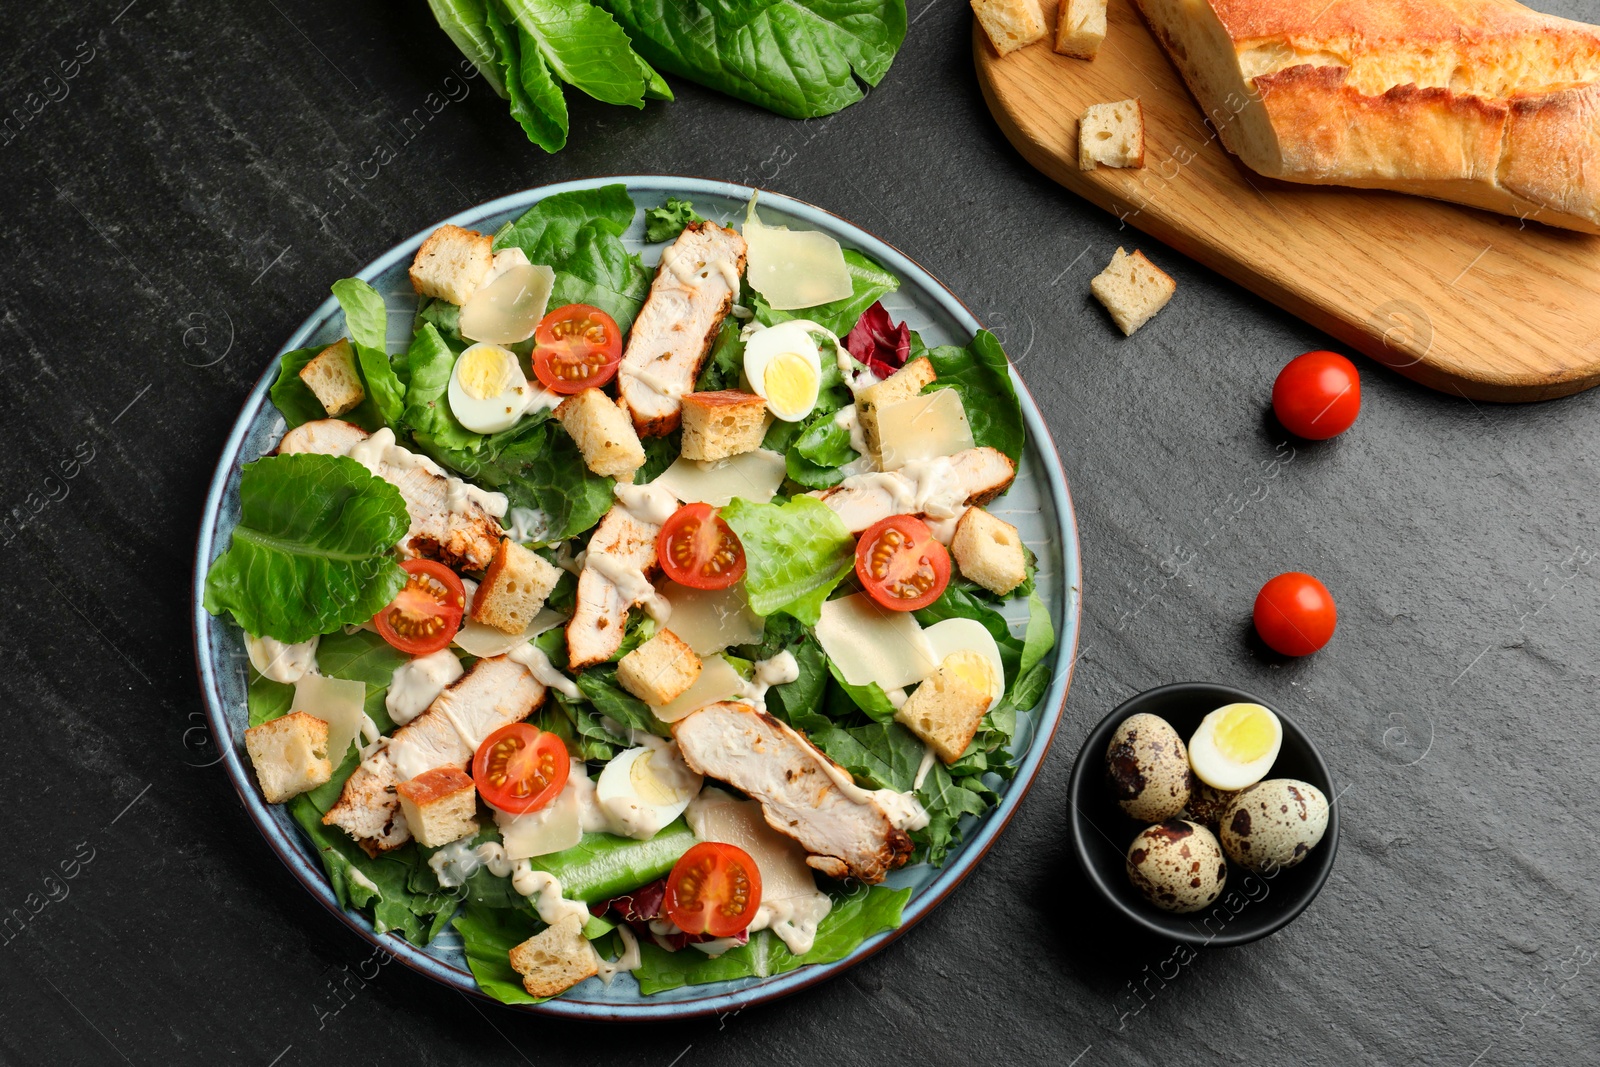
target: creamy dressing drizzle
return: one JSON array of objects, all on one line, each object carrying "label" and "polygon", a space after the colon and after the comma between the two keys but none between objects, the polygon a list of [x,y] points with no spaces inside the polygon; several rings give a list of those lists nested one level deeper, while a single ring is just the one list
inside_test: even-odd
[{"label": "creamy dressing drizzle", "polygon": [[669,379],[645,367],[635,367],[624,364],[619,372],[630,377],[644,387],[659,396],[671,400],[677,400],[690,391],[690,386],[681,381]]},{"label": "creamy dressing drizzle", "polygon": [[868,473],[845,478],[839,485],[839,490],[861,490],[886,494],[892,514],[924,514],[936,520],[957,519],[966,508],[967,490],[950,457],[936,457],[929,459],[911,461],[897,471]]},{"label": "creamy dressing drizzle", "polygon": [[430,654],[410,659],[395,669],[385,700],[385,706],[391,718],[397,726],[408,724],[424,711],[449,685],[462,676],[464,672],[457,657],[446,648]]},{"label": "creamy dressing drizzle", "polygon": [[671,615],[671,603],[661,595],[639,567],[631,565],[619,557],[605,553],[595,553],[591,551],[585,555],[584,567],[595,571],[615,586],[623,601],[629,605],[637,603],[658,623],[665,623]]},{"label": "creamy dressing drizzle", "polygon": [[590,913],[583,902],[563,898],[561,882],[549,872],[534,869],[528,859],[513,861],[507,858],[500,842],[489,842],[473,847],[466,837],[436,851],[427,862],[444,888],[460,887],[477,870],[485,868],[498,878],[510,876],[513,889],[525,898],[537,898],[535,908],[541,920],[552,925],[569,916],[576,916],[582,923],[587,921]]},{"label": "creamy dressing drizzle", "polygon": [[353,865],[347,865],[346,870],[351,881],[382,898],[382,893],[378,886],[357,868]]},{"label": "creamy dressing drizzle", "polygon": [[679,500],[667,487],[654,483],[639,485],[617,483],[614,489],[614,495],[620,506],[640,522],[658,526],[665,524],[678,508]]},{"label": "creamy dressing drizzle", "polygon": [[578,699],[581,693],[575,682],[556,669],[545,652],[530,642],[506,653],[507,658],[527,667],[535,679],[542,685],[555,690],[569,699]]},{"label": "creamy dressing drizzle", "polygon": [[857,407],[854,403],[840,409],[834,416],[834,424],[848,431],[850,438],[850,447],[862,457],[870,459],[870,452],[864,430],[861,424]]},{"label": "creamy dressing drizzle", "polygon": [[740,287],[740,280],[737,265],[721,255],[709,261],[693,261],[676,243],[663,249],[661,262],[678,280],[686,289],[696,290],[698,282],[709,278],[714,271],[736,295]]},{"label": "creamy dressing drizzle", "polygon": [[384,426],[351,447],[346,454],[378,477],[383,477],[383,468],[387,467],[402,472],[422,470],[446,481],[446,498],[448,510],[455,513],[466,513],[473,504],[495,519],[503,517],[510,506],[505,494],[487,492],[450,475],[434,461],[398,445],[391,429]]},{"label": "creamy dressing drizzle", "polygon": [[913,831],[927,827],[931,817],[912,792],[903,793],[888,789],[868,790],[858,786],[847,772],[827,758],[819,758],[817,762],[821,768],[849,799],[858,803],[874,803],[882,809],[894,825],[902,830]]},{"label": "creamy dressing drizzle", "polygon": [[936,757],[934,750],[929,746],[925,744],[923,753],[913,782],[913,792],[920,790],[932,768]]},{"label": "creamy dressing drizzle", "polygon": [[616,928],[624,944],[624,950],[615,961],[607,961],[596,952],[599,968],[598,975],[608,987],[616,974],[623,972],[632,972],[642,966],[642,958],[638,941],[632,930],[625,924],[619,924]]},{"label": "creamy dressing drizzle", "polygon": [[771,686],[795,682],[799,676],[798,664],[791,651],[784,649],[770,658],[754,661],[751,679],[745,682],[740,696],[762,711],[766,710],[765,697]]},{"label": "creamy dressing drizzle", "polygon": [[512,507],[509,512],[511,524],[506,533],[512,540],[521,543],[540,540],[549,530],[548,518],[542,510],[519,507]]},{"label": "creamy dressing drizzle", "polygon": [[288,644],[271,637],[246,634],[245,639],[247,654],[250,662],[257,672],[269,680],[284,683],[293,683],[306,675],[317,671],[316,652],[321,637],[315,636],[303,642]]}]

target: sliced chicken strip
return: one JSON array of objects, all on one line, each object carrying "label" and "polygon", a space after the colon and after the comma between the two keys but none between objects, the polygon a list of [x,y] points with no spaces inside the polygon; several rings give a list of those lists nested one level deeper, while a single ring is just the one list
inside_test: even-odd
[{"label": "sliced chicken strip", "polygon": [[481,660],[436,698],[420,716],[395,731],[387,746],[362,763],[347,780],[338,803],[323,817],[323,824],[341,826],[371,855],[398,847],[411,838],[393,786],[436,767],[451,766],[464,769],[485,737],[500,727],[523,720],[542,704],[546,690],[525,666],[503,655]]},{"label": "sliced chicken strip", "polygon": [[736,297],[746,262],[746,244],[741,234],[710,222],[690,223],[674,243],[663,251],[661,262],[647,298],[631,328],[618,376],[620,394],[641,436],[663,436],[680,426],[682,395],[693,391],[698,374]]},{"label": "sliced chicken strip", "polygon": [[914,849],[908,833],[899,828],[871,791],[856,786],[850,776],[796,731],[766,713],[742,703],[723,702],[707,706],[674,723],[672,731],[687,765],[703,775],[728,783],[760,802],[765,820],[771,827],[799,842],[811,854],[806,861],[811,867],[836,878],[851,875],[871,884],[881,882],[888,870],[903,865]]},{"label": "sliced chicken strip", "polygon": [[600,522],[586,548],[585,563],[577,584],[575,609],[566,629],[570,668],[577,670],[606,661],[621,646],[629,609],[639,602],[660,600],[649,579],[658,564],[655,545],[661,527],[641,520],[624,508],[616,505]]},{"label": "sliced chicken strip", "polygon": [[924,514],[935,520],[954,518],[969,506],[979,506],[992,500],[1008,488],[1015,477],[1015,466],[1005,454],[986,446],[967,449],[952,456],[910,463],[896,471],[856,475],[845,479],[838,487],[813,493],[839,515],[851,533],[860,533],[882,519],[897,514]]},{"label": "sliced chicken strip", "polygon": [[498,519],[507,512],[507,500],[502,494],[485,492],[449,474],[430,459],[396,444],[392,430],[384,428],[371,435],[347,422],[332,419],[307,422],[285,434],[277,449],[280,455],[304,452],[351,456],[400,490],[412,524],[400,547],[405,554],[434,558],[461,570],[485,570],[491,562],[503,533]]}]

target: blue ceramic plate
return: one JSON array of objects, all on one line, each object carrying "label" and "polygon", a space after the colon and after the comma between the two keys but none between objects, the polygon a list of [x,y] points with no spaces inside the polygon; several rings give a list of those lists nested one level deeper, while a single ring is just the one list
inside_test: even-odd
[{"label": "blue ceramic plate", "polygon": [[[918,922],[954,888],[998,837],[1031,785],[1056,729],[1067,692],[1078,634],[1080,567],[1074,515],[1062,468],[1036,406],[1014,371],[1028,430],[1029,442],[1014,485],[992,510],[1017,526],[1039,561],[1037,587],[1050,611],[1059,638],[1053,651],[1053,682],[1039,706],[1020,718],[1013,748],[1019,758],[1018,774],[1003,786],[999,807],[980,818],[963,818],[963,838],[939,869],[920,864],[893,873],[887,884],[913,889],[901,928],[870,938],[847,958],[774,976],[686,987],[644,998],[629,974],[618,977],[609,988],[592,978],[554,1000],[524,1009],[539,1014],[600,1019],[666,1019],[730,1011],[788,994],[838,973],[876,951]],[[339,907],[314,851],[283,808],[264,803],[245,756],[247,664],[241,631],[228,618],[213,618],[202,609],[204,576],[211,562],[226,547],[239,515],[240,467],[271,451],[286,425],[267,397],[279,363],[274,357],[247,399],[219,460],[202,517],[193,588],[196,655],[211,728],[224,752],[223,763],[253,821],[298,880],[349,928],[422,974],[466,993],[478,993],[456,933],[448,931],[427,947],[415,947],[392,934],[376,935],[367,917]],[[897,250],[825,210],[764,190],[759,201],[764,222],[823,231],[882,264],[901,279],[901,289],[883,301],[896,319],[906,319],[931,345],[968,343],[981,324],[941,283]],[[746,186],[688,178],[649,176],[581,180],[515,193],[444,220],[490,234],[548,195],[623,182],[640,209],[658,206],[671,196],[692,200],[697,210],[720,223],[741,217],[752,190]],[[390,308],[390,351],[406,347],[416,301],[406,270],[430,227],[386,253],[358,273],[383,294]],[[333,342],[343,334],[343,315],[330,297],[289,338],[282,351]],[[653,267],[660,248],[643,242],[642,210],[626,240]],[[1021,633],[1027,606],[1012,605],[1013,632]]]}]

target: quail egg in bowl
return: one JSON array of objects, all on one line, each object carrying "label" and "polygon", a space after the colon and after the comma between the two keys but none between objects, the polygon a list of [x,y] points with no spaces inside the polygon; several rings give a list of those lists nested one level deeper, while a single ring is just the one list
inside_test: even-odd
[{"label": "quail egg in bowl", "polygon": [[1237,795],[1222,816],[1220,827],[1222,844],[1229,858],[1243,867],[1262,872],[1296,866],[1320,843],[1328,826],[1330,806],[1325,794],[1308,783],[1290,779],[1269,779],[1254,786]]},{"label": "quail egg in bowl", "polygon": [[1176,817],[1183,812],[1190,799],[1191,779],[1188,753],[1176,729],[1159,717],[1145,712],[1128,717],[1116,728],[1106,752],[1108,782],[1120,807],[1129,817],[1146,822],[1158,822]]},{"label": "quail egg in bowl", "polygon": [[1134,841],[1127,852],[1127,873],[1132,884],[1148,902],[1165,911],[1186,914],[1204,909],[1217,899],[1227,882],[1227,866],[1221,846],[1210,830],[1196,823],[1179,819],[1171,819],[1146,828]]}]

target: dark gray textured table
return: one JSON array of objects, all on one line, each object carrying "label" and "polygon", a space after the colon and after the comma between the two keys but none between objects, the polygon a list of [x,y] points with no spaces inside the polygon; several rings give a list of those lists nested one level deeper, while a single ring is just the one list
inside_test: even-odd
[{"label": "dark gray textured table", "polygon": [[[972,73],[964,2],[912,0],[909,41],[881,89],[833,119],[794,123],[675,80],[679,101],[634,113],[573,99],[573,143],[555,158],[532,148],[482,83],[410,134],[399,122],[442,86],[459,59],[420,4],[100,2],[11,12],[0,105],[26,110],[0,137],[0,406],[7,420],[0,489],[7,516],[0,785],[7,839],[0,886],[0,1060],[20,1064],[603,1062],[647,1065],[823,1062],[1469,1064],[1594,1063],[1599,1042],[1596,817],[1600,395],[1500,408],[1432,394],[1363,360],[1364,409],[1355,430],[1330,445],[1289,445],[1266,411],[1271,380],[1282,361],[1327,339],[1053,186],[1022,163],[989,121]],[[607,1030],[531,1019],[450,993],[395,966],[372,975],[367,949],[300,890],[248,822],[203,730],[189,634],[188,584],[201,497],[241,399],[286,336],[338,279],[433,220],[509,191],[580,175],[687,173],[761,184],[833,209],[900,247],[950,285],[1002,338],[1052,425],[1078,508],[1086,582],[1080,662],[1054,749],[1012,826],[970,878],[921,926],[838,981],[722,1020]],[[1344,837],[1332,880],[1302,919],[1263,943],[1186,958],[1119,926],[1088,897],[1063,839],[1065,779],[1081,738],[1114,704],[1141,689],[1183,678],[1226,681],[1278,700],[1317,738],[1339,781]],[[1249,639],[1248,610],[1259,583],[1286,568],[1316,572],[1339,600],[1340,632],[1319,656],[1288,664],[1260,655]],[[1124,341],[1089,297],[1086,284],[1118,244],[1142,247],[1180,282],[1174,303],[1133,339]],[[35,115],[24,99],[76,54],[78,75]],[[1549,0],[1553,12],[1581,16],[1581,0]]]}]

